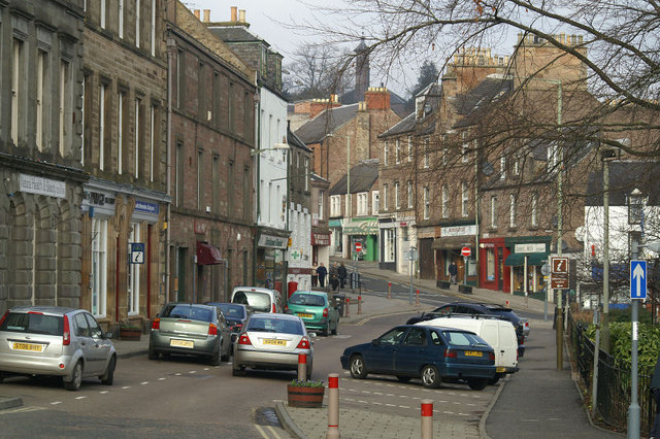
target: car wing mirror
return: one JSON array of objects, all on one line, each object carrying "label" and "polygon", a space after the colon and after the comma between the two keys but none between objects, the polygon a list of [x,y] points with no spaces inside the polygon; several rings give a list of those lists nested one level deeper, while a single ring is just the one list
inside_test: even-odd
[{"label": "car wing mirror", "polygon": [[371,345],[376,345],[374,346],[380,345],[380,340],[378,339],[373,339],[371,343],[373,344]]}]

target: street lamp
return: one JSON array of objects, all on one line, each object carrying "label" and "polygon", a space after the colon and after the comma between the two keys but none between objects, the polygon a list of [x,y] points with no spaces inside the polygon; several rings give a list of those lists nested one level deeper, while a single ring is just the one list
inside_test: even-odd
[{"label": "street lamp", "polygon": [[259,149],[251,151],[251,156],[255,156],[264,152],[269,151],[287,151],[291,149],[287,143],[277,143],[271,148],[269,148]]}]

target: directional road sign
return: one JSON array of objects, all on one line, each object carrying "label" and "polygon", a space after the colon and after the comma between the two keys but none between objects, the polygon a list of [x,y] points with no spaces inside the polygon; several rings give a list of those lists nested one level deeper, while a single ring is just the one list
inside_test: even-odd
[{"label": "directional road sign", "polygon": [[630,260],[630,299],[647,299],[647,262],[642,260]]}]

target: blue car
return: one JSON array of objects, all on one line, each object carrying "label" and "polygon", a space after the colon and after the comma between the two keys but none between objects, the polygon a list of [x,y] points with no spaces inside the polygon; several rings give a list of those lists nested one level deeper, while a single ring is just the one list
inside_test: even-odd
[{"label": "blue car", "polygon": [[472,390],[482,390],[496,374],[495,357],[493,348],[472,332],[450,328],[408,325],[401,325],[392,329],[370,342],[346,348],[340,359],[342,368],[350,371],[352,378],[363,379],[369,374],[395,375],[400,382],[407,382],[413,378],[420,378],[425,388],[438,388],[443,380],[465,380]]}]

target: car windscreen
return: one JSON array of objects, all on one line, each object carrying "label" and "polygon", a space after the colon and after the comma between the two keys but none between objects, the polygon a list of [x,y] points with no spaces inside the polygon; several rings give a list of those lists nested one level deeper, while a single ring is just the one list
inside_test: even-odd
[{"label": "car windscreen", "polygon": [[252,291],[237,291],[234,295],[232,302],[252,307],[255,311],[260,312],[269,312],[271,308],[271,302],[269,294],[260,292]]},{"label": "car windscreen", "polygon": [[222,303],[224,304],[218,304],[218,307],[220,307],[226,318],[237,319],[241,319],[245,318],[245,308],[239,305],[237,305]]},{"label": "car windscreen", "polygon": [[251,318],[246,329],[249,332],[267,332],[282,333],[300,335],[304,334],[303,328],[301,322],[296,320],[275,318]]},{"label": "car windscreen", "polygon": [[448,341],[451,345],[456,346],[489,346],[484,340],[477,336],[473,334],[465,332],[453,331],[443,331],[443,335]]},{"label": "car windscreen", "polygon": [[14,313],[10,312],[0,327],[0,331],[41,334],[61,336],[63,333],[63,316],[54,316],[32,313]]},{"label": "car windscreen", "polygon": [[289,300],[289,304],[297,305],[318,306],[325,306],[325,300],[322,296],[307,294],[293,294]]},{"label": "car windscreen", "polygon": [[213,318],[213,313],[211,308],[192,305],[182,304],[178,304],[174,305],[169,305],[164,308],[159,317],[168,318],[188,319],[209,322],[211,322]]}]

